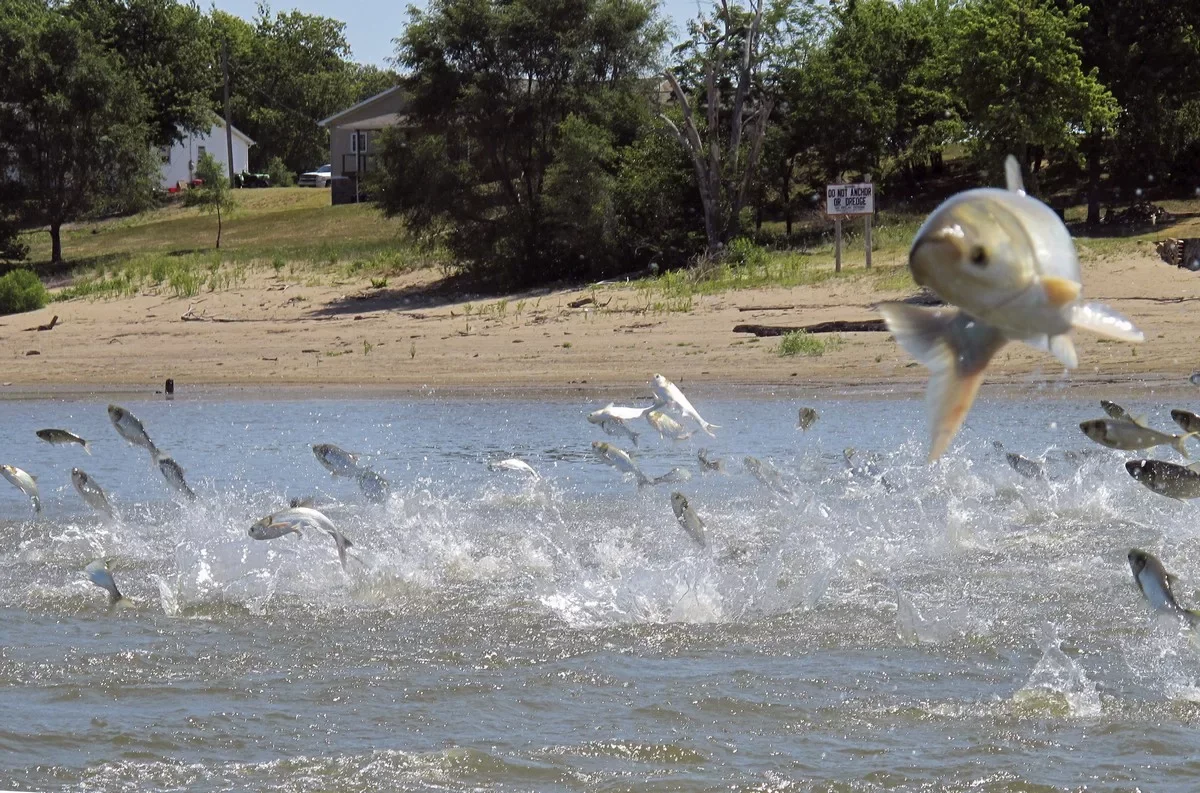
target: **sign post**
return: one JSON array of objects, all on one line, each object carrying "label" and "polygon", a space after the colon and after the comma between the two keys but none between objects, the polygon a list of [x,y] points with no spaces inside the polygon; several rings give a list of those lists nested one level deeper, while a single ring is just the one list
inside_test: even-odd
[{"label": "sign post", "polygon": [[[872,196],[872,213],[864,216],[865,263],[865,269],[871,269],[872,261],[872,231],[873,209],[873,194]],[[864,179],[867,184],[871,184],[871,178],[868,174]]]},{"label": "sign post", "polygon": [[826,199],[826,214],[834,219],[835,229],[835,272],[841,272],[842,226],[842,216],[866,215],[865,235],[867,248],[866,255],[866,267],[871,268],[871,242],[870,223],[874,208],[873,185],[868,178],[868,182],[853,184],[836,184],[827,186]]}]

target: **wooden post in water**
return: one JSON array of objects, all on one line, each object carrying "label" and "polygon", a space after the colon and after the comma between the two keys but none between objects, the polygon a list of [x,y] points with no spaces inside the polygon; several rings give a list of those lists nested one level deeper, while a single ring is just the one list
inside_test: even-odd
[{"label": "wooden post in water", "polygon": [[842,220],[840,214],[834,217],[835,231],[835,273],[840,273],[842,269]]},{"label": "wooden post in water", "polygon": [[[865,269],[871,269],[872,261],[872,223],[873,213],[869,213],[864,216],[865,261]],[[871,183],[871,176],[866,174],[865,183]]]}]

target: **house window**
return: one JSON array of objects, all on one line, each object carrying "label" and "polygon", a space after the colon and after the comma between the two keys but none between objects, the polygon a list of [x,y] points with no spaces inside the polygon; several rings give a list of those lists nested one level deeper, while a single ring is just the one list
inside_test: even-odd
[{"label": "house window", "polygon": [[160,159],[162,164],[169,164],[171,160],[171,156],[172,146],[160,146],[159,151]]},{"label": "house window", "polygon": [[206,153],[206,146],[198,146],[197,149],[197,162],[204,157]]},{"label": "house window", "polygon": [[362,153],[366,153],[367,149],[367,132],[353,132],[351,138],[351,153],[355,154]]}]

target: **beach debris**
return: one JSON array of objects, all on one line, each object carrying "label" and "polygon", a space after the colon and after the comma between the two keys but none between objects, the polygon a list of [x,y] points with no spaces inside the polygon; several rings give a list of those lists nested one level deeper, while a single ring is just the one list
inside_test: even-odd
[{"label": "beach debris", "polygon": [[1200,431],[1200,416],[1192,412],[1180,409],[1172,409],[1171,414],[1172,420],[1186,432],[1191,433]]},{"label": "beach debris", "polygon": [[702,548],[707,548],[707,540],[704,529],[704,523],[690,505],[687,498],[681,492],[671,492],[670,499],[672,509],[680,525],[690,538]]},{"label": "beach debris", "polygon": [[802,326],[781,326],[757,324],[739,324],[734,326],[732,333],[748,333],[760,337],[776,337],[795,332],[816,333],[847,332],[882,332],[888,329],[884,320],[873,319],[856,321],[844,320],[837,320]]},{"label": "beach debris", "polygon": [[59,323],[59,315],[54,315],[49,323],[42,324],[32,327],[23,329],[27,332],[46,331],[53,330]]},{"label": "beach debris", "polygon": [[356,477],[362,472],[358,464],[359,455],[348,452],[333,444],[322,443],[312,445],[313,452],[320,464],[330,471],[333,476]]},{"label": "beach debris", "polygon": [[688,431],[678,422],[661,410],[651,410],[646,413],[646,419],[659,434],[661,438],[669,438],[676,442],[685,440],[691,437],[692,433]]},{"label": "beach debris", "polygon": [[640,469],[632,459],[628,453],[606,442],[598,441],[592,441],[593,451],[600,460],[624,473],[632,474],[640,487],[651,484],[650,480]]},{"label": "beach debris", "polygon": [[144,448],[155,458],[160,456],[158,449],[148,435],[141,421],[136,418],[132,413],[120,406],[110,404],[107,409],[110,420],[119,435],[132,445]]},{"label": "beach debris", "polygon": [[1130,476],[1152,491],[1164,496],[1180,500],[1200,498],[1200,464],[1185,466],[1164,461],[1149,459],[1138,459],[1126,462],[1125,467]]},{"label": "beach debris", "polygon": [[180,465],[170,457],[160,455],[156,458],[158,467],[163,476],[171,487],[191,501],[197,500],[197,496],[187,484],[184,477],[184,471]]},{"label": "beach debris", "polygon": [[109,517],[113,517],[114,512],[103,488],[83,470],[78,468],[73,468],[71,472],[72,484],[85,502],[93,509],[104,514]]},{"label": "beach debris", "polygon": [[509,471],[527,474],[535,480],[539,480],[541,477],[528,463],[516,458],[511,458],[492,462],[488,464],[489,470],[498,471]]},{"label": "beach debris", "polygon": [[1164,262],[1193,272],[1200,271],[1200,238],[1192,238],[1188,239],[1166,239],[1156,243],[1156,251]]},{"label": "beach debris", "polygon": [[37,437],[46,442],[52,445],[60,445],[79,444],[87,454],[91,454],[89,443],[79,436],[66,430],[60,429],[42,429],[36,431]]},{"label": "beach debris", "polygon": [[806,431],[818,420],[819,416],[818,412],[814,409],[810,407],[801,407],[798,412],[798,426],[802,431]]},{"label": "beach debris", "polygon": [[1134,203],[1125,210],[1114,213],[1111,206],[1107,210],[1102,222],[1106,225],[1144,226],[1173,221],[1175,217],[1164,208],[1148,201],[1142,200]]},{"label": "beach debris", "polygon": [[1184,444],[1187,439],[1199,433],[1193,432],[1177,435],[1159,432],[1151,428],[1129,422],[1110,419],[1096,419],[1082,422],[1079,426],[1086,436],[1094,441],[1109,448],[1121,450],[1138,450],[1151,448],[1161,445],[1169,445],[1186,458],[1190,457]]},{"label": "beach debris", "polygon": [[87,565],[84,570],[89,580],[94,584],[105,590],[108,596],[108,606],[110,610],[125,599],[116,584],[109,567],[109,560],[97,559]]},{"label": "beach debris", "polygon": [[35,477],[21,469],[14,466],[5,464],[0,466],[0,474],[7,480],[30,498],[36,514],[40,514],[42,510],[38,486]]},{"label": "beach debris", "polygon": [[600,303],[590,296],[583,298],[568,302],[568,307],[574,309],[583,307],[589,305],[594,305],[598,307],[605,307],[611,303],[613,298],[610,297],[608,301]]},{"label": "beach debris", "polygon": [[1080,270],[1074,244],[1060,217],[1045,204],[1025,194],[1017,160],[1010,155],[1005,162],[1007,189],[978,188],[953,195],[934,210],[919,229],[909,254],[909,267],[916,282],[933,290],[951,306],[931,309],[887,301],[877,307],[900,346],[931,371],[927,397],[931,418],[929,462],[944,454],[969,411],[991,358],[1010,340],[1022,340],[1051,352],[1067,368],[1076,368],[1078,360],[1069,332],[1079,327],[1119,341],[1141,342],[1144,335],[1128,320],[1105,306],[1083,303]]},{"label": "beach debris", "polygon": [[685,416],[691,418],[696,421],[704,432],[710,436],[715,437],[712,429],[720,428],[719,425],[711,424],[703,419],[680,389],[661,374],[654,374],[652,388],[657,398],[662,404],[656,405],[656,409],[666,405],[674,406]]},{"label": "beach debris", "polygon": [[1177,583],[1177,579],[1166,571],[1161,562],[1151,553],[1134,548],[1129,550],[1127,557],[1133,576],[1139,590],[1153,611],[1157,613],[1167,614],[1181,619],[1191,627],[1195,628],[1200,621],[1200,613],[1182,608],[1175,599],[1172,590],[1172,584]]}]

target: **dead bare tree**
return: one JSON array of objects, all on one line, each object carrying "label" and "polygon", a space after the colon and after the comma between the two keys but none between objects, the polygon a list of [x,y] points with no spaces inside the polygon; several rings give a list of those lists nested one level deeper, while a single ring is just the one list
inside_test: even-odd
[{"label": "dead bare tree", "polygon": [[740,229],[740,217],[751,181],[756,172],[773,100],[761,92],[750,98],[762,59],[761,44],[763,11],[766,0],[749,0],[751,19],[744,41],[729,111],[728,135],[723,139],[720,115],[722,106],[719,78],[723,51],[740,31],[727,0],[720,0],[721,30],[704,25],[697,26],[704,32],[703,56],[707,118],[703,132],[698,128],[691,102],[670,69],[663,72],[682,111],[683,129],[664,113],[660,115],[671,128],[691,157],[695,170],[704,212],[707,246],[710,254],[717,254]]}]

